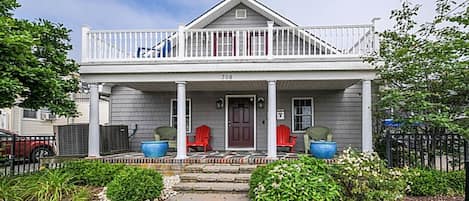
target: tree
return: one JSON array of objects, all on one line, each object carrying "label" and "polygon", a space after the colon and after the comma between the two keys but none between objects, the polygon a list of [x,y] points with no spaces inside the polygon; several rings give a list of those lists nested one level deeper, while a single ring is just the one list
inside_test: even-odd
[{"label": "tree", "polygon": [[77,115],[75,102],[70,98],[70,93],[77,92],[78,88],[78,66],[75,61],[67,57],[67,53],[71,48],[69,35],[70,31],[61,24],[53,23],[49,21],[40,19],[34,22],[26,20],[14,19],[11,11],[20,6],[15,0],[0,0],[0,108],[7,108],[17,105],[21,107],[36,109],[46,108],[57,115],[70,116]]},{"label": "tree", "polygon": [[454,2],[447,0],[436,0],[436,14],[431,23],[419,23],[414,19],[418,15],[419,5],[415,6],[407,1],[403,2],[401,10],[393,10],[390,17],[396,21],[393,29],[380,33],[380,47],[379,54],[367,59],[377,70],[382,84],[379,95],[378,108],[393,109],[391,114],[387,113],[388,117],[402,122],[406,125],[421,125],[425,128],[444,128],[463,135],[469,138],[469,36],[468,32],[469,18],[469,9],[467,5],[468,1],[458,5]]}]

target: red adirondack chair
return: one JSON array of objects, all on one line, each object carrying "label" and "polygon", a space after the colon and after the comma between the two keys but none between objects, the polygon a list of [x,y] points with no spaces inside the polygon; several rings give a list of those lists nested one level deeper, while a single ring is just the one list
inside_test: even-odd
[{"label": "red adirondack chair", "polygon": [[290,148],[290,152],[294,152],[294,147],[296,143],[296,136],[291,136],[290,128],[289,127],[284,125],[281,125],[277,127],[277,147],[288,147]]},{"label": "red adirondack chair", "polygon": [[203,147],[205,152],[208,150],[212,150],[212,148],[210,145],[210,128],[204,124],[196,129],[196,134],[194,140],[196,141],[192,142],[191,143],[189,136],[187,136],[187,137],[186,145],[188,153],[190,147]]}]

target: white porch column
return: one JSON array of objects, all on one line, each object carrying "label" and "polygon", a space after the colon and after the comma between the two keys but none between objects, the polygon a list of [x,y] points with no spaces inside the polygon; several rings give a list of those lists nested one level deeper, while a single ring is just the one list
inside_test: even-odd
[{"label": "white porch column", "polygon": [[276,97],[277,99],[276,90],[276,81],[268,81],[268,113],[267,117],[268,121],[268,129],[267,133],[268,137],[268,158],[276,158],[277,156],[276,135],[276,129],[277,125],[276,118]]},{"label": "white porch column", "polygon": [[362,151],[365,152],[372,152],[373,150],[372,137],[372,104],[371,85],[371,81],[369,80],[363,80],[362,83]]},{"label": "white porch column", "polygon": [[99,115],[99,93],[98,84],[96,83],[91,83],[90,85],[89,83],[90,95],[90,101],[89,122],[89,128],[88,157],[99,157],[100,155],[100,136]]},{"label": "white porch column", "polygon": [[176,82],[177,86],[177,154],[176,159],[184,159],[187,157],[186,150],[186,82]]}]

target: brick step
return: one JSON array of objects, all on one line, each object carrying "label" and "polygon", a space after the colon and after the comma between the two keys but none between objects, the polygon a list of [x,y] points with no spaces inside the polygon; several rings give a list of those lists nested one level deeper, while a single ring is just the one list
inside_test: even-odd
[{"label": "brick step", "polygon": [[252,172],[257,166],[258,165],[236,165],[222,164],[218,165],[208,164],[196,164],[194,165],[190,165],[184,168],[185,173],[186,172],[193,173],[246,173],[248,174]]},{"label": "brick step", "polygon": [[237,192],[248,192],[249,190],[249,184],[247,183],[238,183],[216,182],[182,182],[178,184],[176,184],[173,188],[174,190],[180,192],[198,192],[196,191],[203,192],[228,192],[232,193]]},{"label": "brick step", "polygon": [[238,174],[218,173],[185,173],[180,175],[181,182],[222,182],[243,183],[248,183],[250,179],[251,174],[244,174],[236,173]]}]

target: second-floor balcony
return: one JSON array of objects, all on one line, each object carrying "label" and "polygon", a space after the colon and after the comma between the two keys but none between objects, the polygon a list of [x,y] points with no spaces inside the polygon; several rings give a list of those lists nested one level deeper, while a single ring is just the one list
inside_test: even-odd
[{"label": "second-floor balcony", "polygon": [[182,26],[173,30],[94,30],[84,27],[82,31],[82,63],[107,62],[170,61],[182,61],[191,60],[195,61],[214,60],[226,60],[235,59],[239,60],[260,59],[318,58],[325,57],[362,57],[377,51],[378,41],[373,25],[316,26],[302,27],[278,27],[271,24],[265,27],[251,28],[228,28],[206,29],[186,29]]}]

